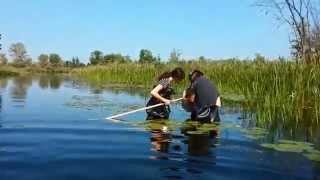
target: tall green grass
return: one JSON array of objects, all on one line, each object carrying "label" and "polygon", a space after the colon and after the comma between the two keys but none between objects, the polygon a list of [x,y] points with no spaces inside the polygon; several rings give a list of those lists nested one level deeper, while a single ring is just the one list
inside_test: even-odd
[{"label": "tall green grass", "polygon": [[[289,128],[300,126],[311,127],[311,125],[319,125],[320,119],[320,65],[314,65],[298,64],[291,62],[275,61],[265,62],[243,61],[222,61],[218,62],[198,62],[175,64],[140,64],[136,63],[122,64],[109,64],[106,66],[93,66],[74,70],[72,73],[93,82],[101,84],[120,84],[130,86],[141,86],[150,89],[152,85],[156,83],[156,77],[161,73],[179,66],[183,68],[188,72],[192,69],[198,69],[204,72],[207,77],[217,85],[222,95],[222,99],[231,99],[240,101],[245,109],[251,112],[251,117],[257,120],[257,123],[268,128],[272,126],[291,127]],[[187,79],[178,86],[180,90],[188,85]]]}]

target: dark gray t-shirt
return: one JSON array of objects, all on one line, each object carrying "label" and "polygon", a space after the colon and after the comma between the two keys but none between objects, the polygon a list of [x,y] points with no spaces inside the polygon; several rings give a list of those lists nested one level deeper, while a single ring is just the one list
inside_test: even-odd
[{"label": "dark gray t-shirt", "polygon": [[197,107],[199,109],[216,104],[217,97],[219,96],[219,93],[215,85],[209,80],[203,76],[200,77],[199,77],[191,84],[191,88],[192,88],[195,94],[195,104]]}]

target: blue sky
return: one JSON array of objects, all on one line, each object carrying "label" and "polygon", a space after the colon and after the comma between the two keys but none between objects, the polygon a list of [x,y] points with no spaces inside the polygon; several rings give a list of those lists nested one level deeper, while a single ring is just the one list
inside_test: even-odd
[{"label": "blue sky", "polygon": [[23,42],[32,58],[36,58],[40,53],[58,53],[65,59],[69,59],[73,56],[79,56],[82,62],[87,62],[90,52],[97,49],[107,53],[120,53],[136,58],[142,48],[151,49],[154,55],[159,55],[163,58],[168,58],[170,51],[174,48],[181,50],[183,57],[188,58],[203,56],[213,58],[219,58],[238,57],[242,58],[251,57],[256,53],[260,53],[268,57],[289,56],[288,30],[285,26],[281,26],[271,17],[264,14],[259,8],[251,6],[255,0],[226,0],[222,1],[204,0],[125,0],[54,0],[50,1],[36,0],[23,1],[19,0],[1,0],[0,5],[1,9],[0,26],[0,32],[3,37],[1,41],[3,48],[2,53],[6,52],[11,43],[18,42]]}]

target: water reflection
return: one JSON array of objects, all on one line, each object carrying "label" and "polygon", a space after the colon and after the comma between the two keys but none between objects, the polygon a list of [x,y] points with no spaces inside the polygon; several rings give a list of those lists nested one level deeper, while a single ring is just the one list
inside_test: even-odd
[{"label": "water reflection", "polygon": [[188,144],[188,151],[189,155],[196,156],[202,156],[210,154],[210,148],[214,147],[217,143],[217,138],[219,129],[219,126],[214,124],[203,124],[195,122],[189,121],[191,120],[186,120],[184,125],[181,129],[181,133],[185,135],[187,138],[186,144]]},{"label": "water reflection", "polygon": [[2,126],[1,122],[2,120],[2,92],[0,92],[0,129]]},{"label": "water reflection", "polygon": [[54,76],[50,76],[50,88],[53,89],[59,89],[62,83],[63,79],[61,76],[57,75],[52,75]]},{"label": "water reflection", "polygon": [[[178,128],[182,133],[178,133],[176,130],[176,124],[167,120],[165,121],[148,121],[147,130],[149,130],[150,134],[151,151],[154,152],[150,159],[156,160],[160,160],[162,165],[160,170],[164,178],[173,179],[182,179],[191,178],[200,179],[204,174],[202,168],[210,168],[216,164],[215,149],[217,142],[217,137],[218,133],[217,129],[202,128],[201,125],[191,126]],[[187,122],[183,124],[189,124],[189,120]]]},{"label": "water reflection", "polygon": [[8,79],[6,78],[0,78],[0,88],[2,92],[4,89],[6,89],[8,83]]},{"label": "water reflection", "polygon": [[151,130],[151,135],[150,139],[152,147],[151,151],[152,150],[154,150],[156,151],[168,153],[170,145],[171,137],[170,132],[169,134],[167,130],[165,130],[167,126],[163,126],[163,129],[155,129]]},{"label": "water reflection", "polygon": [[50,87],[52,89],[58,89],[60,88],[62,84],[64,79],[63,76],[59,75],[40,75],[39,77],[38,84],[41,89],[46,89]]},{"label": "water reflection", "polygon": [[12,85],[10,88],[10,93],[12,101],[15,103],[14,107],[24,107],[25,102],[27,95],[28,88],[32,86],[32,77],[28,76],[19,76],[12,79]]},{"label": "water reflection", "polygon": [[3,99],[3,94],[7,86],[8,82],[9,81],[5,78],[0,78],[0,129],[2,126],[1,122],[2,120],[2,111],[3,105],[3,101],[2,97]]},{"label": "water reflection", "polygon": [[90,92],[93,94],[103,94],[103,89],[95,88],[90,88]]},{"label": "water reflection", "polygon": [[180,127],[181,134],[171,134],[174,128],[168,119],[163,121],[149,121],[146,127],[150,132],[151,150],[165,153],[178,152],[182,150],[181,144],[178,143],[186,144],[187,148],[187,153],[192,156],[204,156],[210,154],[210,148],[215,147],[216,142],[217,144],[218,128],[220,126],[213,124],[202,124],[194,122],[187,120],[181,128]]},{"label": "water reflection", "polygon": [[[168,120],[162,120],[164,121],[158,120],[160,121],[150,120],[151,121],[147,121],[145,128],[150,131],[150,135],[151,151],[165,153],[169,153],[170,145],[171,141],[172,143],[172,137],[169,128]],[[165,154],[157,154],[156,156],[152,156],[152,159],[168,159],[168,156]]]}]

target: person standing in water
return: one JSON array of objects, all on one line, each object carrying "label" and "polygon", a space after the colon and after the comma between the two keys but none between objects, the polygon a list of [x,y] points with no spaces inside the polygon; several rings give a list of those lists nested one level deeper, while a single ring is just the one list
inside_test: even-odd
[{"label": "person standing in water", "polygon": [[189,79],[191,83],[190,87],[185,91],[184,90],[182,106],[186,111],[191,112],[191,120],[198,121],[204,123],[219,122],[220,120],[218,111],[221,106],[220,96],[218,91],[215,85],[211,81],[207,79],[201,71],[197,70],[194,70],[189,73]]},{"label": "person standing in water", "polygon": [[162,119],[168,119],[170,114],[170,109],[169,105],[171,101],[171,96],[173,93],[171,86],[173,83],[177,83],[182,81],[185,77],[185,74],[182,68],[177,67],[171,71],[163,73],[157,78],[158,82],[158,84],[154,87],[150,93],[151,93],[151,97],[148,102],[146,106],[150,106],[155,105],[161,103],[165,103],[165,105],[150,109],[146,110],[147,116],[147,120]]}]

